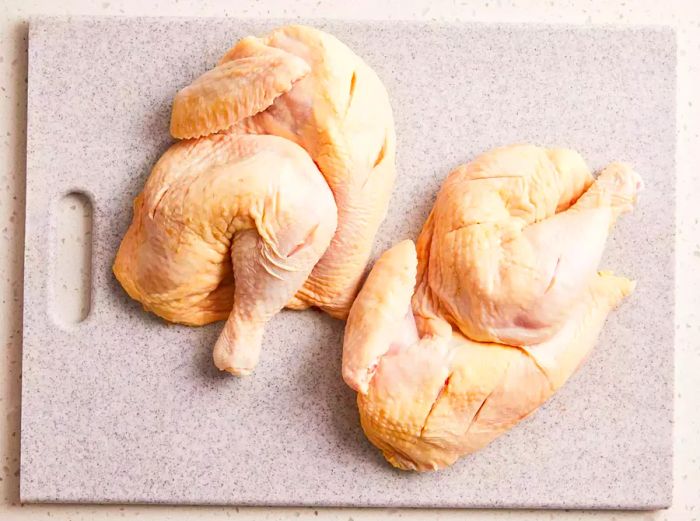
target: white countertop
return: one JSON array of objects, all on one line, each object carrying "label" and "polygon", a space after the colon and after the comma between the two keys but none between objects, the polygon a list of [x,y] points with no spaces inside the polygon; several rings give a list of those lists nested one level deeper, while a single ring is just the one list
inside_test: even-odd
[{"label": "white countertop", "polygon": [[[4,0],[0,17],[0,177],[4,188],[0,192],[0,217],[3,227],[0,252],[0,336],[5,353],[0,358],[0,482],[0,520],[33,519],[45,516],[60,519],[107,519],[138,516],[144,519],[218,519],[230,517],[240,519],[382,519],[388,515],[401,519],[618,519],[691,520],[700,517],[700,388],[700,324],[696,310],[700,300],[694,288],[700,287],[700,241],[697,236],[699,211],[693,195],[700,192],[700,177],[696,171],[700,158],[700,113],[694,94],[700,91],[700,4],[697,0],[557,1],[491,1],[477,7],[466,1],[394,1],[360,0],[332,2],[319,0],[239,2],[217,0],[193,2],[132,0],[120,1],[62,0]],[[26,91],[26,19],[34,14],[57,15],[118,15],[360,18],[569,23],[660,24],[676,27],[678,40],[678,128],[677,275],[674,500],[672,509],[658,512],[584,512],[363,510],[349,509],[274,509],[225,507],[59,506],[18,506],[21,332]]]}]

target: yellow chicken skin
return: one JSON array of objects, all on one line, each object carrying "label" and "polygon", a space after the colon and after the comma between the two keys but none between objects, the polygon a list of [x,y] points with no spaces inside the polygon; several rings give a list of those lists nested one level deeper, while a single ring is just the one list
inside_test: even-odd
[{"label": "yellow chicken skin", "polygon": [[206,137],[178,142],[165,152],[155,166],[141,193],[135,200],[133,220],[120,246],[113,268],[116,277],[131,297],[141,302],[145,308],[170,321],[191,325],[199,325],[227,319],[214,350],[214,361],[218,368],[238,375],[249,374],[258,362],[263,331],[267,321],[282,308],[299,289],[328,246],[336,228],[337,209],[329,187],[308,154],[293,142],[276,136],[215,134]]},{"label": "yellow chicken skin", "polygon": [[334,37],[319,30],[303,26],[285,26],[262,38],[250,37],[242,39],[223,57],[218,66],[178,93],[173,104],[171,132],[175,138],[196,137],[218,132],[277,135],[301,145],[315,162],[332,190],[338,210],[337,230],[328,249],[304,285],[287,306],[296,309],[317,306],[336,318],[346,318],[363,276],[377,230],[385,216],[395,176],[395,134],[392,112],[386,90],[374,71],[346,46]]},{"label": "yellow chicken skin", "polygon": [[612,163],[594,180],[580,155],[572,151],[519,145],[496,149],[453,171],[445,182],[416,245],[406,240],[384,253],[375,264],[352,307],[346,327],[343,354],[343,378],[357,393],[361,422],[366,435],[395,467],[424,471],[450,466],[461,456],[481,448],[539,407],[570,377],[591,350],[609,312],[633,291],[634,282],[596,270],[610,228],[621,213],[631,210],[642,181],[626,164]]}]

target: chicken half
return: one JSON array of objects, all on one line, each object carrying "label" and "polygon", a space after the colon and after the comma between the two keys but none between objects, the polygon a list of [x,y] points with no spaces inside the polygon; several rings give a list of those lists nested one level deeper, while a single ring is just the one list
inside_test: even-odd
[{"label": "chicken half", "polygon": [[292,141],[274,136],[215,134],[203,138],[181,141],[165,152],[155,166],[141,193],[134,202],[134,218],[119,248],[113,268],[115,275],[130,296],[142,303],[145,308],[170,321],[190,325],[199,325],[226,319],[226,323],[214,349],[214,361],[218,368],[238,375],[249,374],[257,364],[265,324],[297,292],[327,248],[336,229],[337,209],[330,189],[306,151]]},{"label": "chicken half", "polygon": [[444,183],[416,245],[405,240],[383,254],[372,269],[351,310],[345,332],[342,376],[357,393],[361,422],[366,435],[395,467],[420,471],[435,470],[452,464],[461,456],[481,448],[539,407],[566,381],[590,352],[609,312],[633,291],[633,281],[596,271],[609,230],[620,215],[631,210],[641,185],[640,177],[627,165],[613,162],[595,180],[580,155],[570,150],[519,145],[496,149],[453,171]]},{"label": "chicken half", "polygon": [[384,86],[373,71],[347,47],[329,34],[307,27],[287,25],[262,38],[245,37],[226,53],[219,64],[176,94],[172,107],[171,134],[184,141],[173,146],[158,162],[134,206],[134,218],[117,255],[113,271],[128,293],[147,309],[170,321],[193,325],[228,319],[213,352],[216,366],[239,375],[251,373],[258,360],[264,324],[285,305],[298,310],[315,305],[337,318],[346,317],[365,269],[377,228],[385,215],[394,179],[395,134],[391,109]]},{"label": "chicken half", "polygon": [[333,193],[338,210],[337,229],[328,249],[305,283],[287,306],[296,309],[317,306],[337,318],[345,319],[359,288],[378,227],[385,216],[395,176],[395,134],[392,112],[386,90],[374,71],[360,58],[336,38],[317,29],[295,25],[280,28],[261,38],[252,37],[244,38],[225,54],[218,65],[177,94],[173,104],[171,132],[175,138],[191,138],[218,132],[277,135],[300,145],[307,151],[322,173]]}]

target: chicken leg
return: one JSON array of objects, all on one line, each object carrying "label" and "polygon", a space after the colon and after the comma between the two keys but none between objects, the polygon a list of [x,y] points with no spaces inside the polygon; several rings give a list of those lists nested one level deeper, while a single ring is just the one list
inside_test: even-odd
[{"label": "chicken leg", "polygon": [[420,245],[430,243],[430,249],[421,259],[421,276],[414,309],[428,320],[437,313],[468,337],[478,341],[528,345],[546,340],[567,321],[571,307],[580,297],[597,269],[609,230],[619,215],[631,209],[640,184],[639,177],[626,165],[614,162],[594,181],[580,155],[570,150],[549,150],[526,145],[519,145],[492,150],[451,173],[438,195],[433,211],[418,240]]},{"label": "chicken leg", "polygon": [[213,357],[218,368],[237,374],[249,374],[257,362],[265,323],[284,306],[300,287],[329,244],[336,227],[337,210],[330,190],[308,154],[298,145],[279,137],[221,134],[176,143],[159,160],[134,205],[134,218],[119,249],[113,268],[117,278],[131,297],[141,302],[145,308],[170,321],[191,325],[199,325],[228,318],[217,344]]}]

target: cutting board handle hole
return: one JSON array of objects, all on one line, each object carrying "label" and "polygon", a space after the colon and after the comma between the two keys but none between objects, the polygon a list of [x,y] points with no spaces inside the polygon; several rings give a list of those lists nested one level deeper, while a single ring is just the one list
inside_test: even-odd
[{"label": "cutting board handle hole", "polygon": [[55,223],[56,227],[54,252],[55,256],[53,279],[52,315],[63,325],[74,325],[83,321],[90,314],[91,301],[93,208],[90,199],[82,192],[72,192],[63,196],[58,202]]}]

